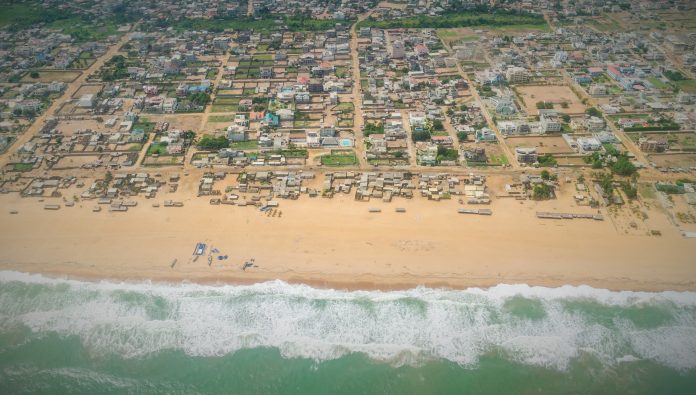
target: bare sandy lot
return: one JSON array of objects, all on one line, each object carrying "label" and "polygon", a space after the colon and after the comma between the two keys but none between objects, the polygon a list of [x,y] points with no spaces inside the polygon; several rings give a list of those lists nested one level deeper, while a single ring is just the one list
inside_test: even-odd
[{"label": "bare sandy lot", "polygon": [[575,153],[561,136],[512,136],[505,140],[507,145],[513,150],[518,147],[536,147],[539,154],[548,154]]},{"label": "bare sandy lot", "polygon": [[696,154],[654,154],[648,156],[649,160],[655,164],[660,167],[685,167],[696,166]]},{"label": "bare sandy lot", "polygon": [[100,92],[103,88],[103,84],[82,84],[72,96],[73,99],[78,99],[82,96],[86,94],[96,94]]},{"label": "bare sandy lot", "polygon": [[30,73],[28,73],[22,78],[21,82],[51,82],[55,81],[64,82],[68,83],[73,81],[81,75],[81,71],[73,71],[51,70],[43,70],[38,72],[40,77],[36,78],[31,78]]},{"label": "bare sandy lot", "polygon": [[[536,102],[542,102],[553,103],[556,111],[569,114],[583,113],[586,109],[577,96],[568,86],[562,85],[547,85],[531,86],[519,86],[515,88],[523,100],[527,113],[532,114],[537,114],[538,110],[536,106]],[[567,108],[564,108],[562,103],[567,103]]]}]

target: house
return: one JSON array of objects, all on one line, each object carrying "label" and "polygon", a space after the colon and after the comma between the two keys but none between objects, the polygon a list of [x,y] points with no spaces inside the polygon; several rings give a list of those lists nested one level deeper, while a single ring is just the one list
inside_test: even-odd
[{"label": "house", "polygon": [[162,104],[162,111],[166,113],[172,113],[176,112],[178,106],[178,102],[176,98],[165,98]]},{"label": "house", "polygon": [[336,129],[333,127],[321,127],[320,130],[319,135],[320,133],[320,137],[335,137],[337,134]]},{"label": "house", "polygon": [[390,51],[390,55],[392,59],[402,59],[405,57],[405,53],[403,41],[395,40],[391,42]]},{"label": "house", "polygon": [[529,74],[525,68],[519,67],[514,66],[507,69],[505,76],[509,83],[524,83],[529,81]]},{"label": "house", "polygon": [[280,109],[275,111],[276,115],[278,115],[280,119],[284,121],[289,120],[293,120],[294,118],[294,113],[292,110],[288,109]]},{"label": "house", "polygon": [[518,111],[512,99],[508,97],[496,97],[491,98],[491,102],[495,105],[495,110],[497,114],[502,115],[509,116],[514,114]]},{"label": "house", "polygon": [[311,101],[311,97],[309,93],[310,92],[297,92],[295,96],[295,102],[303,104],[312,102]]},{"label": "house", "polygon": [[435,135],[431,136],[431,142],[437,145],[446,145],[450,146],[454,143],[453,142],[452,138],[449,136],[444,136]]},{"label": "house", "polygon": [[259,121],[263,120],[265,115],[265,111],[261,111],[257,112],[255,111],[253,111],[249,113],[249,120],[252,121]]},{"label": "house", "polygon": [[589,91],[590,95],[595,96],[603,96],[607,94],[607,89],[605,85],[601,84],[594,84],[590,86]]},{"label": "house", "polygon": [[231,125],[227,127],[227,132],[225,136],[230,141],[243,141],[247,140],[247,136],[244,127],[237,125]]},{"label": "house", "polygon": [[554,110],[539,110],[540,116],[540,133],[559,133],[561,130],[561,123],[557,114]]},{"label": "house", "polygon": [[417,132],[423,131],[425,127],[426,119],[424,112],[409,112],[409,123],[412,129]]},{"label": "house", "polygon": [[417,44],[414,49],[416,53],[417,56],[427,56],[429,52],[428,48],[425,45],[421,44]]},{"label": "house", "polygon": [[270,126],[275,127],[279,126],[280,122],[280,118],[276,115],[270,112],[267,112],[263,120],[265,124]]},{"label": "house", "polygon": [[651,139],[643,137],[639,139],[639,147],[642,151],[647,152],[663,152],[669,149],[669,144],[668,140],[664,138]]},{"label": "house", "polygon": [[534,163],[537,161],[538,156],[536,148],[532,147],[518,147],[514,149],[517,161],[521,163],[525,163],[529,164]]},{"label": "house", "polygon": [[599,151],[602,147],[602,143],[597,139],[593,137],[580,137],[576,139],[576,141],[578,146],[582,151],[586,152]]},{"label": "house", "polygon": [[77,106],[81,108],[93,108],[96,102],[96,98],[94,94],[83,94],[78,101],[78,102]]},{"label": "house", "polygon": [[246,127],[250,124],[249,123],[245,114],[236,114],[233,121],[235,125]]},{"label": "house", "polygon": [[586,126],[588,130],[592,132],[596,132],[604,129],[605,127],[605,123],[604,119],[594,116],[590,116],[586,121]]},{"label": "house", "polygon": [[323,92],[324,88],[324,87],[323,83],[321,79],[311,78],[308,84],[308,88],[309,92],[315,93],[319,93]]},{"label": "house", "polygon": [[495,133],[489,128],[485,127],[475,132],[475,140],[478,142],[485,142],[496,141],[497,138]]},{"label": "house", "polygon": [[252,99],[241,99],[238,104],[238,111],[244,111],[242,112],[250,111],[253,105],[253,103]]},{"label": "house", "polygon": [[265,79],[271,79],[273,76],[272,68],[270,67],[260,67],[260,78]]}]

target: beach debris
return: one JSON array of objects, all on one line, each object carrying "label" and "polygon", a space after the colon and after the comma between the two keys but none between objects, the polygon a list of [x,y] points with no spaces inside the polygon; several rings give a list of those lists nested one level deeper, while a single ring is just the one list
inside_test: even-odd
[{"label": "beach debris", "polygon": [[173,259],[173,260],[170,265],[170,268],[174,268],[175,264],[176,266],[177,260],[178,259]]},{"label": "beach debris", "polygon": [[460,214],[468,214],[487,215],[492,215],[492,210],[488,209],[465,209],[461,208],[463,209],[459,209],[456,211]]},{"label": "beach debris", "polygon": [[194,256],[199,256],[203,255],[207,247],[205,243],[198,242],[200,243],[197,243],[193,253]]},{"label": "beach debris", "polygon": [[18,214],[18,211],[16,210],[10,210],[9,213],[12,214]]},{"label": "beach debris", "polygon": [[406,209],[404,208],[397,208],[394,210],[398,213],[405,213],[406,211]]},{"label": "beach debris", "polygon": [[208,255],[208,265],[210,266],[212,265],[212,261],[213,259],[212,255]]},{"label": "beach debris", "polygon": [[244,271],[248,268],[251,267],[259,267],[255,265],[255,260],[256,259],[252,258],[250,260],[245,262],[242,268]]},{"label": "beach debris", "polygon": [[381,209],[379,208],[370,208],[369,211],[371,213],[380,213],[381,211]]}]

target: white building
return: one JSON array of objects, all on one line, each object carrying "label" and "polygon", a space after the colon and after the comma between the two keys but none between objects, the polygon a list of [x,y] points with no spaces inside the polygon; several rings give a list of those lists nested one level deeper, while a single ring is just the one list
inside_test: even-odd
[{"label": "white building", "polygon": [[561,123],[555,111],[540,110],[540,133],[559,133],[561,130]]}]

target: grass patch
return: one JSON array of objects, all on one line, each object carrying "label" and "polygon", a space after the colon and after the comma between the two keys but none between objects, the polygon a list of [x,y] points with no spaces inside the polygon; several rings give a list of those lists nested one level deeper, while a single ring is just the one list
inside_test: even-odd
[{"label": "grass patch", "polygon": [[234,116],[232,115],[213,115],[208,117],[208,122],[217,123],[215,122],[221,123],[226,122],[230,122],[234,120]]},{"label": "grass patch", "polygon": [[163,155],[167,153],[167,144],[159,143],[153,143],[148,147],[147,154],[148,156],[157,155]]},{"label": "grass patch", "polygon": [[239,141],[231,142],[230,144],[230,148],[237,149],[254,149],[258,148],[258,141],[256,140],[249,140],[245,141]]},{"label": "grass patch", "polygon": [[329,166],[349,166],[358,164],[358,159],[354,151],[350,150],[332,150],[329,155],[325,155],[320,157],[322,165]]},{"label": "grass patch", "polygon": [[33,164],[25,163],[17,163],[13,165],[13,170],[19,172],[27,172],[32,170],[34,165]]},{"label": "grass patch", "polygon": [[656,191],[653,185],[648,183],[639,183],[638,186],[638,192],[641,197],[645,199],[655,199],[656,197]]},{"label": "grass patch", "polygon": [[504,154],[494,155],[496,154],[491,154],[489,155],[488,156],[488,163],[494,165],[508,165],[509,163],[508,159],[507,158]]},{"label": "grass patch", "polygon": [[696,93],[696,80],[690,79],[684,79],[686,80],[675,81],[674,84],[681,90],[690,93]]}]

